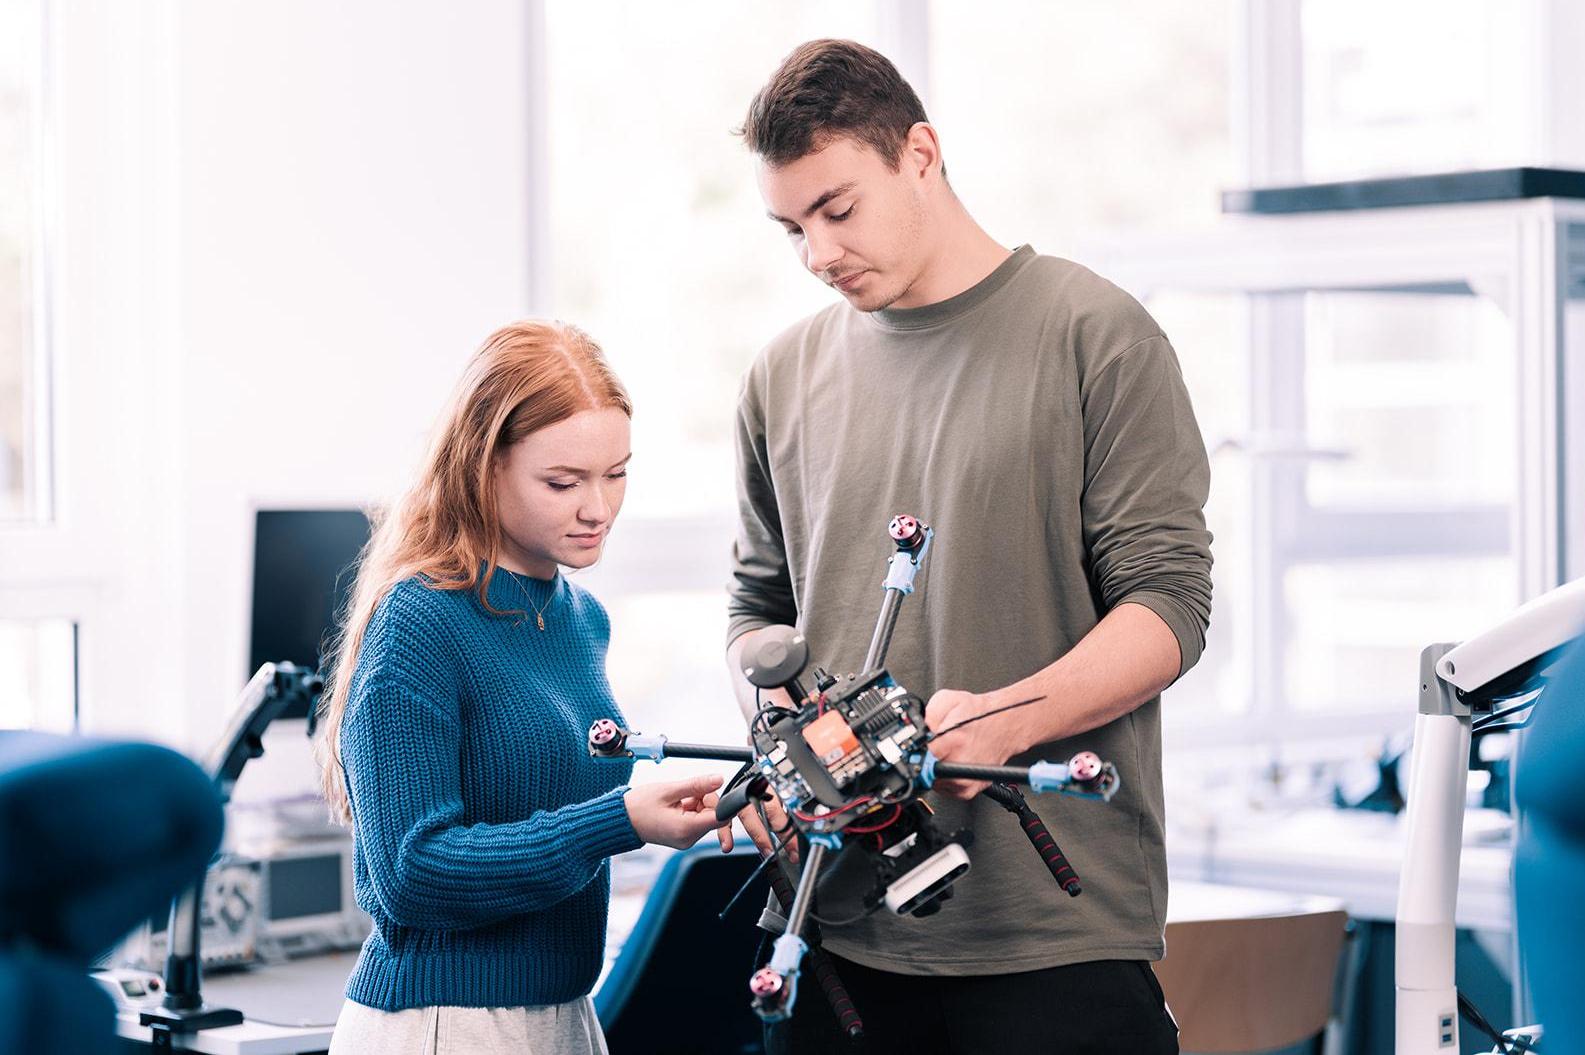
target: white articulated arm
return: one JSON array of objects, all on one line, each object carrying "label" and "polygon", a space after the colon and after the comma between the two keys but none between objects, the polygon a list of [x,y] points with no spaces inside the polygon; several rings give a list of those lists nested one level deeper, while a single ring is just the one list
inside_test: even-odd
[{"label": "white articulated arm", "polygon": [[1585,628],[1585,578],[1535,598],[1492,627],[1458,645],[1439,644],[1426,647],[1421,656],[1419,704],[1407,798],[1406,843],[1396,911],[1396,1055],[1446,1055],[1459,1050],[1458,1000],[1454,982],[1455,919],[1472,722],[1504,700],[1540,691],[1548,664]]}]

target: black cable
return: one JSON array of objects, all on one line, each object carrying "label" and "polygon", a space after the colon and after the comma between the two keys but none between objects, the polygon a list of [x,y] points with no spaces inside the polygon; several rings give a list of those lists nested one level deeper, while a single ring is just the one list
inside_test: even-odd
[{"label": "black cable", "polygon": [[756,709],[750,720],[750,731],[751,741],[755,734],[761,721],[765,715],[773,713],[784,715],[792,715],[796,713],[774,702],[764,703],[761,699],[761,689],[756,686]]},{"label": "black cable", "polygon": [[729,900],[722,910],[718,914],[718,919],[724,922],[728,914],[731,910],[753,883],[765,873],[766,869],[777,861],[778,857],[785,853],[785,844],[776,843],[776,848],[772,853],[764,855],[759,863]]},{"label": "black cable", "polygon": [[1472,722],[1472,731],[1477,731],[1487,727],[1501,719],[1524,710],[1530,709],[1539,703],[1539,696],[1535,696],[1516,705],[1492,712],[1477,719]]},{"label": "black cable", "polygon": [[[754,798],[753,803],[763,828],[773,847],[773,853],[769,856],[775,861],[785,856],[790,861],[788,847],[792,845],[791,841],[784,842],[778,837],[794,828],[790,814],[787,818],[787,824],[780,830],[773,829],[762,799]],[[778,863],[778,869],[784,882],[789,882],[787,874]]]},{"label": "black cable", "polygon": [[[767,715],[776,712],[780,708],[770,707],[765,707],[755,712],[750,721],[750,730],[751,740],[760,731],[760,727],[762,720]],[[764,730],[768,733],[768,729]]]},{"label": "black cable", "polygon": [[1472,732],[1479,732],[1485,734],[1527,729],[1532,723],[1532,717],[1519,722],[1512,722],[1476,727],[1472,727]]},{"label": "black cable", "polygon": [[1457,992],[1457,1002],[1459,1010],[1463,1016],[1494,1041],[1501,1052],[1510,1054],[1513,1050],[1512,1043],[1494,1028],[1474,1004],[1461,992]]},{"label": "black cable", "polygon": [[1044,700],[1046,696],[1042,695],[1002,706],[964,720],[930,734],[926,739],[932,741],[937,738],[959,729],[976,721]]},{"label": "black cable", "polygon": [[784,835],[788,832],[793,830],[794,825],[790,814],[783,814],[787,819],[787,823],[779,829],[772,828],[768,815],[764,807],[764,800],[755,798],[754,802],[757,813],[765,830],[771,838],[774,846],[780,843],[778,837]]},{"label": "black cable", "polygon": [[[779,833],[772,829],[768,817],[760,800],[755,800],[756,808],[776,850],[767,860],[775,860],[786,855],[787,848],[791,845],[790,841],[784,843],[777,837]],[[856,922],[873,913],[878,906],[873,907],[850,919],[834,921],[827,920],[819,916],[811,906],[807,913],[810,918],[823,926],[842,926]],[[779,831],[785,832],[794,828],[789,814],[788,824]]]},{"label": "black cable", "polygon": [[1542,700],[1526,700],[1522,703],[1518,703],[1512,707],[1505,707],[1500,711],[1493,711],[1489,714],[1485,714],[1469,723],[1469,729],[1476,730],[1484,729],[1500,719],[1505,718],[1511,714],[1517,714],[1521,711],[1527,711]]},{"label": "black cable", "polygon": [[755,764],[751,761],[742,763],[739,769],[722,786],[717,796],[723,798],[748,776],[753,776],[755,769]]}]

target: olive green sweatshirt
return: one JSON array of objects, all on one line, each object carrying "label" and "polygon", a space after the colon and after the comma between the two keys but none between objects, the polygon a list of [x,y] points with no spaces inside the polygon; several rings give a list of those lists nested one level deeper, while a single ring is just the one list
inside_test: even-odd
[{"label": "olive green sweatshirt", "polygon": [[[1037,254],[1026,245],[970,290],[931,306],[860,313],[842,302],[794,325],[764,349],[745,377],[737,419],[738,523],[727,640],[762,626],[784,622],[804,629],[815,662],[838,674],[857,670],[863,662],[882,600],[890,517],[909,512],[935,528],[935,542],[912,596],[904,602],[885,665],[896,680],[924,699],[943,687],[983,693],[1016,682],[1059,659],[1121,602],[1144,604],[1172,628],[1186,671],[1201,655],[1210,610],[1210,539],[1202,513],[1210,478],[1206,454],[1173,349],[1155,321],[1133,298],[1078,264]],[[1167,897],[1159,697],[1105,726],[1035,750],[1012,761],[1063,760],[1086,748],[1117,765],[1123,786],[1110,804],[1050,794],[1029,797],[1081,878],[1085,892],[1071,899],[1059,889],[1013,816],[982,796],[969,803],[930,794],[942,829],[973,828],[972,866],[938,914],[921,920],[880,911],[855,924],[824,926],[824,945],[840,955],[876,968],[911,974],[997,974],[1099,959],[1159,959]]]}]

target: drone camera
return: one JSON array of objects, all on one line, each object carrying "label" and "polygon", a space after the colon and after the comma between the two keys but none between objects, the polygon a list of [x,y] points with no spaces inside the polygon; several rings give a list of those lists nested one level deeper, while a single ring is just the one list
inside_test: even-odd
[{"label": "drone camera", "polygon": [[970,869],[970,860],[963,847],[957,843],[950,843],[895,881],[887,889],[884,900],[888,908],[899,916],[917,912],[946,890],[958,878]]}]

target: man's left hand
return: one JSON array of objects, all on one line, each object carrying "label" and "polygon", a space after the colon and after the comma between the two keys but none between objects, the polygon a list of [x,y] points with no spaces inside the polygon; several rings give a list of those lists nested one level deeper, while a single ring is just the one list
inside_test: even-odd
[{"label": "man's left hand", "polygon": [[[939,760],[982,765],[1001,765],[1023,749],[1018,736],[1018,723],[1022,717],[1016,710],[983,718],[931,741],[931,750]],[[996,708],[991,696],[944,688],[931,697],[926,708],[926,724],[929,730],[936,732],[965,722]],[[988,781],[940,780],[933,786],[944,794],[967,801],[988,787]]]}]

